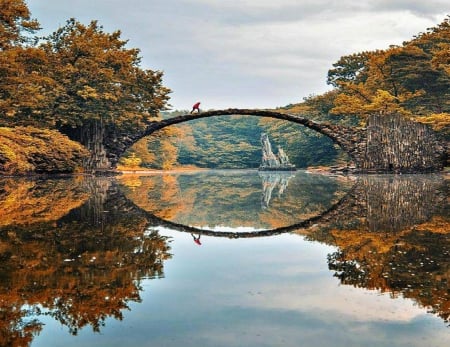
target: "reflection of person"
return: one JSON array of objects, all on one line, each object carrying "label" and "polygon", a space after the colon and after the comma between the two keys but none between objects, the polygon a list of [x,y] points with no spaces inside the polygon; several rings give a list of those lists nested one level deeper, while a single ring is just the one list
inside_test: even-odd
[{"label": "reflection of person", "polygon": [[195,110],[196,111],[199,113],[200,112],[199,105],[200,107],[200,102],[198,102],[194,104],[190,113],[192,114]]},{"label": "reflection of person", "polygon": [[199,234],[196,238],[194,234],[191,234],[191,235],[193,238],[195,243],[198,243],[196,244],[201,245],[200,239],[201,235]]}]

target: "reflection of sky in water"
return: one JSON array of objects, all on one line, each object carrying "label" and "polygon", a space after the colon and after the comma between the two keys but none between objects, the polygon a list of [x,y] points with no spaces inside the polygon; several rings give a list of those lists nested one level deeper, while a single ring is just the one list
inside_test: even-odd
[{"label": "reflection of sky in water", "polygon": [[100,334],[92,334],[89,328],[83,329],[78,336],[68,339],[66,329],[50,321],[40,336],[35,339],[33,346],[210,346],[220,347],[225,346],[383,346],[447,346],[450,342],[450,335],[443,321],[426,312],[411,301],[400,298],[394,299],[376,292],[341,285],[328,269],[325,257],[336,249],[319,243],[306,241],[295,233],[263,238],[235,240],[202,236],[202,245],[195,244],[189,234],[176,232],[169,229],[159,229],[160,233],[173,238],[172,245],[173,258],[165,262],[165,279],[142,280],[142,303],[132,303],[130,312],[125,311],[123,322],[108,319]]},{"label": "reflection of sky in water", "polygon": [[265,230],[263,229],[258,229],[250,227],[234,227],[224,226],[220,225],[212,227],[211,227],[207,225],[206,226],[202,226],[202,228],[213,231],[226,232],[241,233],[258,231]]}]

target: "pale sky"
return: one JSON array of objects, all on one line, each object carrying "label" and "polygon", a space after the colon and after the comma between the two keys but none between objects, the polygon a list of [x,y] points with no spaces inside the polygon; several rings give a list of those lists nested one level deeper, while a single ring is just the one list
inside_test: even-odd
[{"label": "pale sky", "polygon": [[164,71],[163,84],[172,90],[170,103],[173,109],[190,109],[196,101],[201,101],[201,109],[248,108],[273,108],[299,102],[305,97],[314,94],[320,94],[330,89],[326,82],[327,72],[341,56],[368,50],[384,49],[411,39],[419,33],[442,22],[450,12],[449,0],[224,0],[26,0],[33,17],[39,20],[43,29],[40,34],[51,33],[72,17],[85,24],[97,19],[107,32],[122,30],[122,39],[129,40],[129,47],[141,49],[142,67]]}]

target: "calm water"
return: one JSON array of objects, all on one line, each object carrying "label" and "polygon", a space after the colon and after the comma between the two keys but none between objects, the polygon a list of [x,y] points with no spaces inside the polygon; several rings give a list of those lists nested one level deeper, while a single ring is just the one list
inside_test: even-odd
[{"label": "calm water", "polygon": [[440,175],[335,177],[299,172],[292,174],[262,174],[255,171],[210,171],[198,173],[123,176],[118,178],[0,179],[0,346],[367,346],[450,346],[450,219],[449,180]]}]

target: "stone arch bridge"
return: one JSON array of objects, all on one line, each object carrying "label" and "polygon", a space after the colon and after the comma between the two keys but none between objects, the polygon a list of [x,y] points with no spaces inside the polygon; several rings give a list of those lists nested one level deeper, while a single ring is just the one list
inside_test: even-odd
[{"label": "stone arch bridge", "polygon": [[224,109],[184,115],[149,123],[147,127],[134,133],[105,133],[103,139],[103,146],[106,158],[107,167],[95,167],[100,170],[115,168],[121,155],[131,146],[143,137],[148,136],[159,130],[169,126],[201,118],[236,115],[244,115],[275,118],[299,124],[316,131],[328,137],[348,154],[352,160],[357,172],[374,173],[379,172],[418,173],[440,171],[443,167],[446,148],[442,144],[433,130],[425,125],[410,121],[399,115],[391,115],[387,116],[375,115],[369,117],[365,128],[347,127],[333,124],[316,122],[302,116],[266,110],[248,109]]}]

